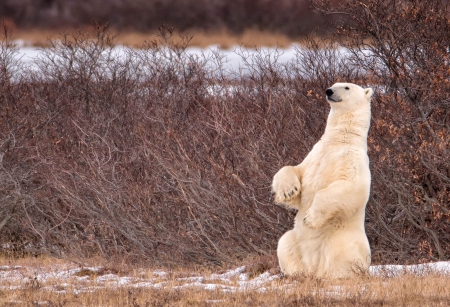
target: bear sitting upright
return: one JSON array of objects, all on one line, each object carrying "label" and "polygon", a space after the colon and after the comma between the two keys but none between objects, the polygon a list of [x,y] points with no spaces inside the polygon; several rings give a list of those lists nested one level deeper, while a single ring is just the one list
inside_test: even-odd
[{"label": "bear sitting upright", "polygon": [[371,116],[370,103],[373,92],[371,88],[364,89],[357,85],[349,83],[337,83],[326,90],[326,98],[331,106],[325,131],[322,137],[314,146],[303,162],[296,166],[285,166],[276,173],[273,179],[272,188],[276,202],[298,210],[295,220],[294,228],[283,235],[278,244],[277,253],[281,270],[288,275],[302,272],[320,277],[333,278],[344,278],[368,272],[370,261],[370,249],[364,226],[366,204],[369,197],[371,177],[367,152],[367,139]]}]

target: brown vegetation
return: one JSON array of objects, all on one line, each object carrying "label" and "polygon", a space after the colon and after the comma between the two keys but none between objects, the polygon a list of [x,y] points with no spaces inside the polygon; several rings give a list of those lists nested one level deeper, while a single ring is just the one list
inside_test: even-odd
[{"label": "brown vegetation", "polygon": [[[192,47],[211,48],[211,46],[218,46],[223,49],[229,49],[240,45],[244,47],[251,48],[266,46],[278,47],[283,48],[291,46],[295,42],[299,42],[295,38],[291,38],[280,33],[270,32],[252,29],[248,29],[240,33],[231,33],[228,31],[206,31],[192,30],[184,32],[174,31],[173,36],[192,37],[188,45]],[[90,27],[60,29],[43,29],[37,28],[31,29],[13,28],[9,28],[12,36],[16,40],[20,40],[22,45],[27,47],[31,46],[36,47],[50,47],[50,40],[59,38],[64,33],[88,33],[90,38],[95,39],[96,35],[95,27]],[[126,31],[115,30],[110,33],[114,33],[115,41],[118,44],[138,48],[142,47],[143,41],[153,40],[160,33],[156,32],[148,32]]]},{"label": "brown vegetation", "polygon": [[[353,26],[343,25],[337,30],[351,46],[349,57],[340,56],[336,45],[317,45],[313,39],[304,41],[307,48],[299,50],[294,62],[282,65],[276,61],[278,54],[259,50],[252,54],[242,50],[244,70],[230,74],[218,53],[199,58],[184,52],[188,41],[169,38],[171,31],[162,27],[160,41],[150,41],[140,49],[128,49],[124,58],[114,56],[114,43],[107,31],[99,28],[95,41],[82,34],[66,36],[41,53],[35,71],[14,61],[14,45],[6,39],[0,48],[0,201],[0,238],[4,253],[45,253],[63,257],[100,255],[109,259],[119,257],[152,265],[191,263],[214,264],[233,263],[250,254],[271,254],[278,239],[292,224],[292,213],[273,205],[270,193],[272,175],[283,165],[299,163],[322,134],[328,108],[322,91],[338,80],[376,87],[378,91],[373,100],[373,120],[369,140],[373,188],[367,211],[366,225],[375,263],[447,260],[450,255],[450,146],[448,140],[450,122],[449,57],[449,23],[447,6],[413,1],[400,1],[401,9],[387,1],[371,0],[364,3],[349,0],[337,10],[354,18]],[[324,12],[333,8],[330,3],[316,2]],[[392,11],[401,17],[392,18]]]},{"label": "brown vegetation", "polygon": [[[106,265],[102,267],[85,267],[45,258],[14,260],[0,259],[0,275],[10,277],[0,279],[0,305],[5,306],[193,306],[344,306],[445,306],[450,303],[449,275],[429,271],[419,276],[402,271],[395,277],[389,277],[387,273],[369,277],[364,277],[348,280],[329,280],[300,275],[295,277],[276,277],[271,280],[267,279],[256,287],[241,288],[239,275],[230,276],[226,279],[213,277],[214,271],[203,268],[195,270],[178,269],[166,270],[163,275],[160,270],[145,269]],[[256,273],[245,269],[241,272],[249,277],[249,284],[263,274],[267,275],[267,269],[276,269],[276,264],[272,264]],[[117,282],[120,277],[122,282]]]},{"label": "brown vegetation", "polygon": [[218,32],[226,30],[232,33],[242,33],[246,30],[251,29],[276,32],[291,36],[303,35],[323,24],[325,20],[310,10],[309,1],[305,0],[237,0],[233,1],[219,0],[212,1],[204,0],[197,1],[187,0],[131,0],[102,1],[96,0],[38,0],[34,1],[27,0],[23,1],[0,1],[0,20],[5,19],[21,28],[54,28],[77,27],[88,25],[93,21],[104,23],[109,22],[115,29],[147,32],[156,29],[161,23],[166,23],[179,31],[196,30]]}]

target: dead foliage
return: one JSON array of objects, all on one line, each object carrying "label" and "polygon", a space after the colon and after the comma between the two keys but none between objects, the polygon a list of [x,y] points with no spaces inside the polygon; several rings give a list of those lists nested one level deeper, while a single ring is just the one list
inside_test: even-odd
[{"label": "dead foliage", "polygon": [[214,32],[226,30],[232,33],[242,33],[247,30],[252,29],[281,33],[293,37],[305,34],[323,24],[325,20],[318,14],[311,12],[309,0],[285,0],[281,1],[249,0],[226,1],[222,0],[209,1],[205,0],[196,1],[186,0],[135,0],[131,1],[119,0],[106,2],[97,0],[85,0],[81,3],[76,0],[50,0],[46,1],[1,1],[0,6],[0,19],[9,25],[24,29],[29,28],[60,29],[90,25],[93,20],[103,23],[109,22],[113,28],[124,31],[129,30],[146,32],[152,31],[163,23],[169,24],[179,31],[196,30]]},{"label": "dead foliage", "polygon": [[[185,52],[190,40],[173,38],[171,29],[161,28],[160,41],[149,41],[142,50],[126,49],[121,58],[115,55],[117,47],[108,31],[100,27],[94,41],[81,34],[62,37],[36,59],[37,69],[22,67],[14,59],[14,46],[7,36],[0,48],[0,138],[1,142],[0,187],[0,233],[4,252],[47,253],[62,256],[90,257],[97,254],[107,258],[119,256],[130,262],[139,261],[156,265],[190,263],[215,264],[232,263],[252,254],[272,254],[280,236],[292,226],[293,212],[274,206],[270,193],[271,176],[282,166],[299,163],[322,134],[328,110],[323,91],[336,81],[348,81],[377,89],[372,105],[373,119],[369,140],[373,188],[367,210],[366,226],[375,263],[448,260],[450,243],[449,198],[450,194],[449,117],[448,14],[448,7],[425,4],[420,1],[400,1],[401,9],[387,1],[372,0],[365,3],[348,1],[336,10],[354,17],[352,24],[339,26],[337,35],[343,35],[351,48],[308,40],[293,62],[280,64],[277,51],[240,52],[244,63],[240,72],[230,72],[218,52],[198,58]],[[324,13],[335,8],[318,2]],[[394,19],[389,12],[396,12],[400,17]]]}]

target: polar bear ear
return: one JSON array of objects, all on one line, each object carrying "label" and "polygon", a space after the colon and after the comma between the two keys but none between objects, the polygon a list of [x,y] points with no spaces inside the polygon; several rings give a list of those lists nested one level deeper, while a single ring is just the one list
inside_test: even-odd
[{"label": "polar bear ear", "polygon": [[371,88],[366,88],[368,89],[364,89],[365,95],[365,96],[368,100],[372,97],[373,93],[373,89]]}]

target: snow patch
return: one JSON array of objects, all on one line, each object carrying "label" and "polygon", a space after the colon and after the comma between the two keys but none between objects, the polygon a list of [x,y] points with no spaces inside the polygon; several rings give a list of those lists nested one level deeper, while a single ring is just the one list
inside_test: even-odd
[{"label": "snow patch", "polygon": [[431,273],[450,274],[450,262],[438,262],[434,263],[428,263],[412,265],[388,265],[370,266],[370,274],[375,276],[380,275],[391,277],[398,276],[405,273],[417,275],[422,275]]},{"label": "snow patch", "polygon": [[[111,273],[100,275],[107,270],[102,267],[73,268],[61,265],[44,267],[6,266],[0,266],[0,291],[8,290],[25,289],[38,286],[37,290],[50,290],[56,293],[66,293],[70,291],[76,294],[88,292],[94,292],[100,289],[129,287],[138,288],[171,289],[197,288],[212,291],[218,291],[230,293],[249,291],[265,292],[276,289],[281,290],[291,289],[296,285],[289,283],[276,282],[281,279],[282,274],[272,274],[267,271],[254,278],[250,278],[245,271],[247,267],[243,266],[218,274],[212,274],[208,276],[191,276],[169,279],[169,272],[158,270],[151,272],[150,277],[138,277],[147,276],[144,270],[138,270],[138,276],[121,276]],[[442,274],[450,274],[450,262],[438,262],[413,265],[382,265],[370,267],[370,275],[375,276],[395,277],[405,273],[420,275],[437,273]],[[345,289],[337,286],[325,290],[322,294],[333,296],[345,295]]]}]

